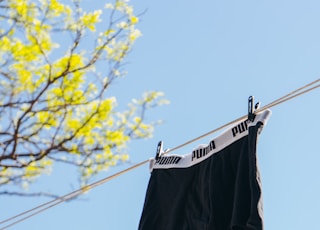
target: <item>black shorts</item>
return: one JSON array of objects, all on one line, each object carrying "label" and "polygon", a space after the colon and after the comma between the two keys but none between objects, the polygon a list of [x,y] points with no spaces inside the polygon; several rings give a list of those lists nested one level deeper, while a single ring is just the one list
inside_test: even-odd
[{"label": "black shorts", "polygon": [[256,144],[258,134],[265,123],[271,112],[267,110],[256,115],[255,122],[243,121],[229,129],[206,145],[200,146],[187,155],[165,155],[156,160],[152,160],[150,164],[151,176],[139,225],[139,230],[203,230],[207,229],[214,230],[263,230],[261,183],[256,158]]}]

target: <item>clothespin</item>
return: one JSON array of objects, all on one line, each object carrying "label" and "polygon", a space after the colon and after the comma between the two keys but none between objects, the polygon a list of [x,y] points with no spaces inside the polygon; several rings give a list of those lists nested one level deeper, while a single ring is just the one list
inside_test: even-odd
[{"label": "clothespin", "polygon": [[[252,122],[254,121],[255,117],[255,107],[253,106],[254,104],[254,97],[252,96],[251,95],[248,99],[248,120]],[[259,103],[258,102],[256,106],[258,106]]]},{"label": "clothespin", "polygon": [[163,142],[161,141],[159,141],[157,148],[156,155],[155,159],[158,160],[161,156],[163,152]]},{"label": "clothespin", "polygon": [[255,97],[251,96],[248,99],[248,120],[252,122],[254,121],[255,117],[256,116],[255,111],[259,109],[260,105],[260,102],[257,102],[255,105],[256,106],[252,106],[254,105],[254,98]]}]

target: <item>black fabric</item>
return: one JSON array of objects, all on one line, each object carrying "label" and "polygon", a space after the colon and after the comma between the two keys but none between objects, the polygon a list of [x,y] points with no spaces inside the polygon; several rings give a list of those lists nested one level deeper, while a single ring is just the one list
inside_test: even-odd
[{"label": "black fabric", "polygon": [[263,230],[261,187],[259,172],[257,167],[256,158],[256,145],[259,127],[263,124],[259,123],[255,126],[249,127],[249,134],[234,142],[218,152],[201,162],[191,167],[185,168],[154,169],[151,174],[144,205],[139,225],[139,230],[232,230]]}]

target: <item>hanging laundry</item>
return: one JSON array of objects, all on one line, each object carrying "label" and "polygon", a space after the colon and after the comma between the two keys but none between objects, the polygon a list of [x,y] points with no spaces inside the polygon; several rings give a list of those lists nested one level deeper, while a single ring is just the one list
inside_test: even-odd
[{"label": "hanging laundry", "polygon": [[207,145],[201,145],[189,154],[183,156],[171,154],[161,156],[157,159],[152,159],[150,165],[151,175],[146,194],[145,201],[139,225],[139,230],[202,230],[206,229],[215,230],[263,230],[262,202],[261,185],[259,172],[256,160],[257,137],[271,114],[270,109],[257,114],[253,122],[246,120],[235,125],[214,139]]}]

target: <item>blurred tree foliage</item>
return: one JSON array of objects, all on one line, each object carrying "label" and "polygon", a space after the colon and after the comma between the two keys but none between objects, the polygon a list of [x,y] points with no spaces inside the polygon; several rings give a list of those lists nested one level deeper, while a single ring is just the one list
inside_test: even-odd
[{"label": "blurred tree foliage", "polygon": [[119,0],[105,5],[103,9],[86,12],[81,6],[81,0],[73,0],[68,4],[53,0],[0,0],[0,71],[0,186],[11,184],[25,187],[43,173],[49,173],[54,162],[64,162],[78,167],[83,186],[95,174],[128,159],[126,144],[133,139],[147,138],[152,134],[154,123],[145,123],[145,113],[149,108],[166,103],[162,93],[153,91],[145,93],[141,99],[133,99],[125,111],[117,111],[116,98],[105,95],[114,80],[125,75],[124,61],[136,40],[141,34],[136,26],[140,18],[134,14],[133,8],[127,0]]}]

